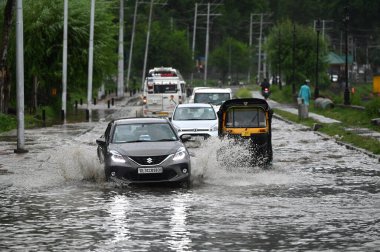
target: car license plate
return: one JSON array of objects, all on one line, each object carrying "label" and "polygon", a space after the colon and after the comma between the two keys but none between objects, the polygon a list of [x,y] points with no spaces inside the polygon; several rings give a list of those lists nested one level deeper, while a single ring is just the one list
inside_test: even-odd
[{"label": "car license plate", "polygon": [[250,136],[251,134],[251,133],[247,131],[244,131],[240,134],[243,136]]},{"label": "car license plate", "polygon": [[147,174],[158,173],[162,173],[163,171],[162,167],[154,167],[150,168],[138,168],[138,174]]},{"label": "car license plate", "polygon": [[205,140],[206,139],[202,136],[193,136],[192,135],[191,140],[198,141],[200,142]]}]

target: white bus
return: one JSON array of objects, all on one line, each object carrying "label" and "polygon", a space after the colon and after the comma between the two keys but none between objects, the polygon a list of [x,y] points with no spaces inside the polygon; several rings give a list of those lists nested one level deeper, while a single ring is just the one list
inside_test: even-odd
[{"label": "white bus", "polygon": [[183,103],[186,96],[185,84],[186,84],[179,71],[176,69],[169,67],[155,67],[157,68],[150,69],[148,75],[145,80],[143,92],[143,116],[146,117],[156,116],[159,117],[169,117],[171,116],[176,105]]}]

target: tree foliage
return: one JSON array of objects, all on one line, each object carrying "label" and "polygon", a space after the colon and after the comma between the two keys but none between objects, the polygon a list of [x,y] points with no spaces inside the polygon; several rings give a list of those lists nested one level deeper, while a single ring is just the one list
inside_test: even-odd
[{"label": "tree foliage", "polygon": [[[316,80],[317,44],[317,34],[312,28],[294,24],[294,27],[290,20],[285,20],[274,27],[269,34],[267,41],[264,47],[273,71],[278,73],[279,66],[282,74],[289,81],[293,81],[293,72],[295,75],[295,83],[299,84],[306,79]],[[327,44],[319,35],[319,62],[318,66],[319,74],[319,78],[321,78],[327,74]],[[294,54],[293,51],[293,41],[294,43]]]},{"label": "tree foliage", "polygon": [[[229,37],[218,47],[214,49],[210,55],[210,65],[214,67],[221,75],[221,78],[224,82],[228,76],[234,79],[238,79],[236,76],[238,74],[244,72],[248,72],[249,62],[249,49],[247,45],[233,38]],[[234,77],[230,75],[236,75]]]},{"label": "tree foliage", "polygon": [[[38,92],[42,103],[58,102],[61,100],[51,96],[51,90],[55,88],[58,92],[61,88],[62,78],[63,24],[63,1],[59,0],[25,0],[23,4],[24,45],[25,96],[27,101],[33,100],[32,99],[36,79],[38,83]],[[69,5],[68,30],[68,68],[67,72],[68,92],[86,88],[87,84],[88,68],[88,60],[90,8],[90,1],[80,0],[70,0]],[[113,2],[99,2],[98,1],[95,6],[94,49],[94,56],[93,85],[94,89],[99,87],[105,77],[110,76],[115,73],[117,61],[117,55],[115,51],[117,47],[117,42],[115,38],[117,34],[117,28],[114,22],[115,17],[112,14],[111,9]],[[13,32],[13,40],[10,57],[12,73],[15,73],[15,35]],[[11,89],[15,92],[15,86]]]}]

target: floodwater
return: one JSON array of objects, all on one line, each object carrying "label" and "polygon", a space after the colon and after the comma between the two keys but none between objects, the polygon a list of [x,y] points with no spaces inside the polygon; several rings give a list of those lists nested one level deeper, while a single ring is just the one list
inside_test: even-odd
[{"label": "floodwater", "polygon": [[[0,136],[0,169],[7,171],[0,174],[0,251],[212,251],[380,251],[380,163],[364,154],[337,144],[331,139],[322,137],[297,125],[292,125],[277,119],[273,119],[273,140],[274,160],[270,170],[236,164],[232,168],[216,162],[216,150],[224,144],[215,138],[205,142],[198,148],[191,148],[193,184],[189,189],[166,186],[119,187],[112,183],[105,183],[102,168],[97,161],[95,139],[101,135],[106,127],[108,118],[96,122],[69,124],[25,131],[27,154],[13,154],[16,145],[14,132]],[[137,107],[124,107],[112,116],[119,117],[134,114]],[[231,150],[232,160],[237,160],[239,155],[244,155],[245,149],[237,147]]]}]

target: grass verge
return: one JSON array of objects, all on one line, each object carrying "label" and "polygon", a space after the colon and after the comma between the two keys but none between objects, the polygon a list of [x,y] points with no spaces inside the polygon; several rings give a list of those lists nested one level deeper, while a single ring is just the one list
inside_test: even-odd
[{"label": "grass verge", "polygon": [[311,127],[316,123],[317,123],[323,126],[317,130],[340,141],[348,143],[360,148],[364,149],[378,155],[380,154],[380,146],[379,141],[374,139],[353,133],[345,130],[345,128],[349,128],[353,126],[345,123],[341,123],[327,124],[321,123],[310,118],[304,120],[300,120],[297,115],[284,111],[278,109],[274,109],[275,114],[277,114],[286,119],[296,123],[302,124],[306,126]]}]

